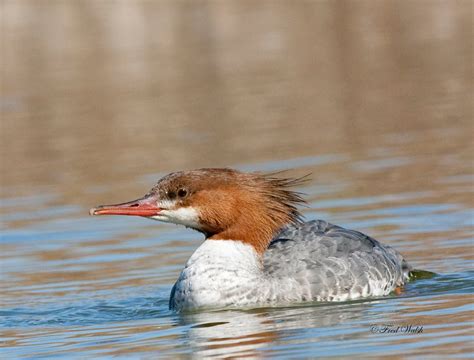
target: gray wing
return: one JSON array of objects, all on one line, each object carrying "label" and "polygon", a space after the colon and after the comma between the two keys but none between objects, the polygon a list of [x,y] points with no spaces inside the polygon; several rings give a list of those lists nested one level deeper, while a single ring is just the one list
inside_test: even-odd
[{"label": "gray wing", "polygon": [[337,299],[338,295],[349,294],[353,297],[372,295],[386,295],[398,286],[403,285],[408,278],[410,266],[397,251],[358,231],[350,230],[319,220],[315,220],[301,224],[287,226],[273,239],[264,255],[264,271],[267,276],[279,278],[291,277],[309,290],[313,299]]}]

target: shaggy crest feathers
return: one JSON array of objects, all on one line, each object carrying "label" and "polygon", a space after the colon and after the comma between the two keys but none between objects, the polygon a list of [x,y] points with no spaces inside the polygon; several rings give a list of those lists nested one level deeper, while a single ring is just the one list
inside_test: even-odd
[{"label": "shaggy crest feathers", "polygon": [[267,204],[268,208],[274,212],[279,214],[286,219],[288,223],[292,223],[296,224],[302,222],[302,215],[296,206],[300,204],[306,205],[306,201],[302,197],[302,193],[291,190],[291,188],[303,185],[308,179],[309,174],[298,178],[280,178],[274,176],[283,172],[277,172],[268,174],[258,173],[252,173],[247,175],[254,176],[257,184],[249,188],[249,190],[258,191],[265,197],[266,197],[268,202]]}]

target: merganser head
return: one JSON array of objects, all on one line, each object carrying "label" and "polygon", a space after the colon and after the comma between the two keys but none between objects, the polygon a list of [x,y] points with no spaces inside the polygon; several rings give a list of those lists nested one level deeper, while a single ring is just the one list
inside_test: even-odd
[{"label": "merganser head", "polygon": [[206,238],[224,240],[238,240],[252,244],[259,253],[263,253],[272,237],[284,224],[299,222],[302,216],[295,205],[304,202],[299,193],[289,190],[290,187],[301,184],[304,179],[278,178],[271,174],[245,173],[230,169],[214,169],[210,168],[172,173],[164,177],[142,198],[121,204],[99,206],[90,210],[90,215],[134,215],[187,226],[205,234]]}]

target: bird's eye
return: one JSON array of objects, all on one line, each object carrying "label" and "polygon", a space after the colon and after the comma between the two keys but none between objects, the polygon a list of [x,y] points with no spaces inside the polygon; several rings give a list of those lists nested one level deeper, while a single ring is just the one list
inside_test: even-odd
[{"label": "bird's eye", "polygon": [[187,194],[187,190],[182,188],[178,190],[178,196],[181,198],[185,197]]},{"label": "bird's eye", "polygon": [[172,200],[176,198],[176,193],[173,191],[169,191],[168,190],[167,195],[170,200]]}]

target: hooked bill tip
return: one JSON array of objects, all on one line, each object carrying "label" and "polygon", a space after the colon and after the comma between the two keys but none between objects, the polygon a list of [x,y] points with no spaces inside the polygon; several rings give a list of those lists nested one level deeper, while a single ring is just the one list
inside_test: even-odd
[{"label": "hooked bill tip", "polygon": [[96,214],[96,212],[97,208],[91,208],[89,211],[89,215],[91,216],[95,216]]}]

